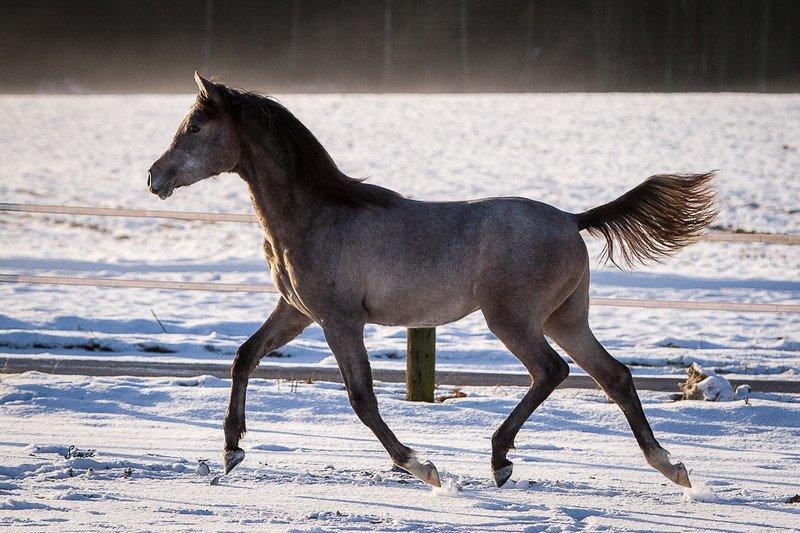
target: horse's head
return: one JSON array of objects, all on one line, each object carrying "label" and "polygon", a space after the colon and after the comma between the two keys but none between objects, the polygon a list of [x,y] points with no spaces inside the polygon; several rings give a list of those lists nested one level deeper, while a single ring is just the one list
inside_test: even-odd
[{"label": "horse's head", "polygon": [[224,95],[225,88],[207,80],[195,72],[195,79],[199,92],[196,101],[180,125],[169,147],[151,167],[148,173],[148,186],[151,192],[164,199],[170,196],[175,188],[187,186],[220,173],[232,171],[240,160],[240,144],[234,123],[227,112],[227,106]]}]

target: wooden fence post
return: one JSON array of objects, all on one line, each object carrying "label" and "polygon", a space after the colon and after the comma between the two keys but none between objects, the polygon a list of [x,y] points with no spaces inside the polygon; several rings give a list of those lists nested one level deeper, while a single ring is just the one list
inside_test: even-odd
[{"label": "wooden fence post", "polygon": [[436,328],[407,328],[407,367],[406,371],[407,401],[418,401],[433,402],[434,398],[435,374],[435,352]]}]

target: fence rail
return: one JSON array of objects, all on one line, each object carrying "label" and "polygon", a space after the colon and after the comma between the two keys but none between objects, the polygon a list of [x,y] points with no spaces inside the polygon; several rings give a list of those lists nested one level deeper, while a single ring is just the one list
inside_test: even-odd
[{"label": "fence rail", "polygon": [[[221,378],[230,378],[230,364],[217,362],[166,362],[150,359],[143,361],[117,360],[108,358],[50,357],[35,355],[3,355],[0,359],[0,374],[33,371],[63,375],[162,377],[194,377],[202,375],[210,375]],[[435,384],[439,386],[510,386],[529,387],[532,379],[528,373],[509,372],[453,371],[440,371],[435,373]],[[253,370],[252,377],[266,379],[305,380],[343,382],[337,366],[303,365],[263,362]],[[758,376],[727,377],[734,388],[742,384],[748,384],[754,392],[800,393],[800,380],[780,380]],[[686,380],[684,375],[642,376],[634,375],[636,389],[677,393],[681,382]],[[372,371],[375,380],[386,382],[402,383],[407,379],[407,370],[375,367]],[[599,389],[595,381],[586,374],[571,374],[558,388]]]},{"label": "fence rail", "polygon": [[15,212],[41,214],[83,215],[107,217],[174,219],[188,221],[258,223],[256,215],[235,213],[224,213],[181,211],[112,208],[54,205],[32,204],[0,203],[0,212]]},{"label": "fence rail", "polygon": [[[90,286],[124,288],[141,288],[230,292],[250,292],[277,293],[277,289],[272,284],[250,284],[194,282],[121,278],[50,276],[44,276],[20,274],[0,274],[0,283]],[[787,313],[800,313],[800,304],[786,304],[754,303],[723,301],[692,301],[604,298],[592,298],[590,303],[594,306],[664,309],[706,310],[746,312]]]},{"label": "fence rail", "polygon": [[5,274],[0,274],[0,283],[40,284],[49,285],[65,285],[122,288],[143,288],[177,290],[189,290],[223,292],[253,292],[276,293],[276,288],[270,284],[250,284],[191,282],[163,280],[150,280],[123,278],[52,276]]},{"label": "fence rail", "polygon": [[[5,203],[0,203],[0,212],[16,212],[29,213],[118,217],[174,219],[188,221],[254,223],[258,222],[257,216],[249,214],[156,210],[108,208],[81,206]],[[753,243],[781,244],[788,245],[800,245],[800,235],[766,233],[709,232],[700,239],[707,242]]]},{"label": "fence rail", "polygon": [[[0,283],[15,283],[180,290],[194,290],[228,292],[277,292],[274,286],[266,284],[252,284],[189,282],[180,281],[90,277],[47,276],[0,273]],[[0,203],[0,212],[37,213],[50,214],[173,219],[191,221],[254,223],[257,217],[247,214],[103,208],[95,207],[30,204]],[[408,400],[432,401],[434,378],[443,379],[435,373],[435,344],[432,350],[429,345],[431,340],[435,343],[435,329],[426,330],[408,329],[408,345],[409,357],[406,371],[401,373],[407,382]],[[800,305],[793,304],[746,303],[726,301],[665,301],[641,299],[592,298],[590,303],[595,306],[747,312],[800,313]],[[701,239],[710,242],[759,243],[794,245],[800,244],[800,235],[753,233],[711,232]],[[104,367],[95,363],[82,364],[55,362],[46,362],[52,372],[92,374],[100,371],[112,374],[138,372],[152,372],[150,362],[144,370],[112,364]],[[489,376],[459,376],[458,381],[463,383],[469,381],[495,383],[507,379],[526,385],[530,378],[522,375],[510,377],[494,374]],[[11,372],[32,369],[31,362],[7,359],[0,372]],[[646,388],[673,387],[672,378],[658,378],[647,383],[636,383]],[[401,371],[387,371],[384,376],[375,374],[377,379],[398,380]],[[591,386],[586,376],[571,380],[570,386]],[[280,370],[278,374],[287,371],[292,375],[303,374],[300,368]],[[174,364],[158,371],[172,373],[179,371]],[[430,352],[427,357],[410,357],[426,351]],[[191,365],[187,372],[198,372],[197,366]],[[789,387],[793,392],[797,389],[799,383],[792,383]],[[227,373],[226,369],[212,369],[222,374]],[[776,390],[785,390],[785,384],[780,384]],[[337,373],[327,372],[335,379]],[[424,344],[418,339],[427,339]],[[317,368],[312,374],[320,373]]]}]

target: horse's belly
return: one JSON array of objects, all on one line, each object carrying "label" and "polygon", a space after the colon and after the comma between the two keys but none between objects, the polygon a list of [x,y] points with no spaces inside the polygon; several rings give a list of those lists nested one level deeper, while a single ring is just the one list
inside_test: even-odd
[{"label": "horse's belly", "polygon": [[392,326],[417,327],[432,327],[456,321],[477,310],[478,306],[467,290],[454,289],[449,291],[436,290],[432,291],[411,291],[395,290],[378,300],[367,300],[368,323]]}]

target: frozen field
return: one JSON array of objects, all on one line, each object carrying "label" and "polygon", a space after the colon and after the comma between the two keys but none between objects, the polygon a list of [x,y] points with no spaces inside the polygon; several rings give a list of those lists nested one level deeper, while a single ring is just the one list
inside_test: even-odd
[{"label": "frozen field", "polygon": [[[427,405],[406,403],[400,385],[376,384],[381,410],[400,439],[430,457],[444,475],[446,488],[438,493],[389,469],[388,455],[352,412],[340,384],[254,381],[249,389],[247,459],[231,475],[211,484],[220,471],[221,425],[230,382],[208,377],[192,379],[84,378],[30,374],[0,376],[0,527],[45,530],[127,529],[353,531],[536,531],[625,530],[794,531],[800,521],[800,506],[785,501],[800,491],[800,400],[798,396],[755,393],[748,403],[669,402],[666,394],[642,393],[646,411],[661,443],[688,466],[697,489],[687,496],[646,465],[620,411],[596,391],[559,390],[536,412],[517,437],[512,481],[499,490],[489,484],[490,435],[524,394],[516,388],[466,388],[467,398]],[[440,200],[517,194],[545,201],[578,212],[613,199],[654,173],[719,170],[720,229],[800,234],[800,96],[754,95],[572,95],[373,96],[285,96],[281,100],[313,130],[346,171],[420,199]],[[228,175],[180,190],[164,204],[146,191],[146,170],[163,150],[193,96],[0,96],[0,201],[249,213],[248,192],[238,178]],[[229,362],[236,348],[261,324],[276,302],[272,295],[5,285],[0,285],[0,355]],[[258,227],[244,224],[0,214],[0,272],[256,283],[268,281]],[[694,361],[719,372],[796,379],[800,373],[800,316],[606,308],[592,309],[592,327],[610,352],[641,374],[681,374]],[[593,273],[592,296],[660,299],[800,303],[800,248],[787,246],[700,243],[669,261],[630,273],[599,265]],[[480,313],[438,329],[438,369],[523,370],[486,329]],[[374,366],[404,367],[405,331],[370,326],[366,341]],[[283,350],[273,363],[333,364],[320,329],[314,326]],[[210,474],[197,474],[198,460],[207,460]]]},{"label": "frozen field", "polygon": [[[384,416],[399,438],[433,460],[443,475],[444,490],[438,492],[404,475],[390,471],[387,454],[353,413],[339,384],[288,384],[254,379],[249,389],[249,433],[243,444],[249,456],[231,475],[210,483],[220,473],[221,420],[230,382],[211,378],[167,380],[55,377],[32,373],[20,376],[3,376],[0,388],[0,528],[33,530],[76,531],[113,527],[118,530],[240,530],[326,532],[335,531],[422,531],[445,532],[502,531],[797,531],[800,507],[786,502],[800,487],[800,402],[788,396],[757,394],[747,403],[668,402],[665,395],[643,394],[645,409],[662,444],[689,467],[697,491],[689,496],[646,465],[618,408],[594,391],[559,390],[543,404],[516,438],[517,446],[508,456],[516,465],[511,481],[499,490],[489,480],[490,434],[521,398],[524,389],[465,389],[468,397],[435,404],[406,403],[401,386],[376,384]],[[72,444],[89,457],[64,458]],[[210,474],[197,474],[200,459],[208,460]]]},{"label": "frozen field", "polygon": [[[498,195],[521,195],[545,201],[567,210],[580,211],[613,199],[655,172],[720,170],[720,226],[732,230],[800,233],[800,97],[787,95],[574,95],[377,96],[373,95],[286,96],[281,98],[320,138],[345,171],[421,199],[460,199]],[[0,201],[237,212],[251,211],[245,185],[234,175],[205,181],[162,202],[146,191],[146,170],[165,148],[193,96],[0,96]],[[17,354],[228,361],[239,344],[260,325],[274,305],[275,296],[0,285],[0,352]],[[192,281],[267,282],[259,227],[245,224],[0,214],[0,272],[46,274],[143,277]],[[800,316],[598,308],[592,310],[592,327],[609,350],[639,373],[679,373],[694,360],[721,372],[795,377],[800,371]],[[666,263],[627,273],[599,265],[593,276],[593,296],[800,303],[800,248],[774,245],[705,243],[694,245]],[[523,369],[486,329],[480,313],[439,329],[439,368]],[[401,329],[370,327],[367,340],[375,365],[403,366],[405,332]],[[319,327],[313,327],[282,351],[287,363],[323,363],[329,354]],[[164,334],[152,314],[156,313],[168,332]]]}]

